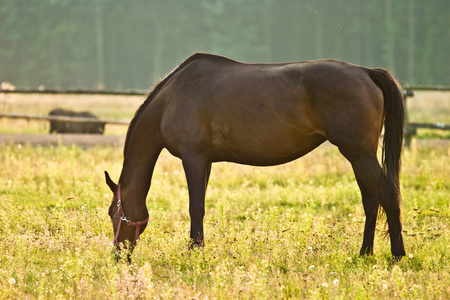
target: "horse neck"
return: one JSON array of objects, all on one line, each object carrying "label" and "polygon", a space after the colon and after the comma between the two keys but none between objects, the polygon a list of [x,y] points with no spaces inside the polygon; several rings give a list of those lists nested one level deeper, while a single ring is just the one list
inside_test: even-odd
[{"label": "horse neck", "polygon": [[127,213],[131,217],[139,217],[141,220],[144,214],[143,211],[147,214],[146,207],[146,197],[151,184],[151,180],[155,164],[163,147],[159,132],[159,122],[160,118],[147,115],[137,123],[129,140],[124,157],[123,166],[119,181],[121,189],[122,202]]}]

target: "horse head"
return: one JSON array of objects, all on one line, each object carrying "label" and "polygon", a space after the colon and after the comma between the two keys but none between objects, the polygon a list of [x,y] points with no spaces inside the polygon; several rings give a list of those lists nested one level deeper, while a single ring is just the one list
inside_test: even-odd
[{"label": "horse head", "polygon": [[113,182],[108,173],[105,171],[106,182],[113,193],[112,201],[108,213],[112,222],[114,233],[114,245],[116,249],[117,258],[120,259],[120,253],[122,249],[128,249],[129,251],[127,258],[130,262],[130,256],[135,246],[140,234],[145,228],[148,222],[148,218],[142,221],[136,222],[130,221],[125,215],[123,208],[123,202],[122,202],[120,185]]}]

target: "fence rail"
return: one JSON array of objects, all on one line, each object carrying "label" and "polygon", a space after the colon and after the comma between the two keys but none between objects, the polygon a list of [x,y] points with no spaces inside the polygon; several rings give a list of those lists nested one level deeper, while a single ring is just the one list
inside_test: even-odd
[{"label": "fence rail", "polygon": [[125,125],[129,125],[129,122],[124,121],[110,120],[78,117],[59,116],[35,115],[22,114],[12,113],[0,113],[0,118],[26,119],[27,120],[38,120],[57,121],[77,123],[84,123],[86,122],[98,124],[104,124]]},{"label": "fence rail", "polygon": [[97,95],[135,95],[137,96],[144,95],[148,92],[145,90],[133,90],[135,89],[127,90],[96,90],[74,89],[17,89],[0,89],[0,93],[6,93],[15,94],[13,93],[22,94],[74,94]]}]

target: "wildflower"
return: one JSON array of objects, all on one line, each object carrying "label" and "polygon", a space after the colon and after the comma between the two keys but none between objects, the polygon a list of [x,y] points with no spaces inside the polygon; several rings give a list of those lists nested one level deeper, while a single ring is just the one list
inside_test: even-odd
[{"label": "wildflower", "polygon": [[347,258],[348,262],[352,262],[352,258],[350,257]]},{"label": "wildflower", "polygon": [[327,287],[329,286],[328,283],[324,282],[323,284],[322,282],[322,287],[328,288]]},{"label": "wildflower", "polygon": [[12,285],[16,284],[16,282],[15,278],[11,278],[7,281]]},{"label": "wildflower", "polygon": [[316,267],[313,265],[312,265],[308,267],[310,268],[308,269],[312,270]]},{"label": "wildflower", "polygon": [[372,269],[374,270],[377,269],[377,265],[373,265]]},{"label": "wildflower", "polygon": [[336,286],[336,288],[339,284],[339,280],[338,279],[334,279],[333,282],[334,286]]},{"label": "wildflower", "polygon": [[413,254],[409,254],[409,258],[412,259],[413,258]]}]

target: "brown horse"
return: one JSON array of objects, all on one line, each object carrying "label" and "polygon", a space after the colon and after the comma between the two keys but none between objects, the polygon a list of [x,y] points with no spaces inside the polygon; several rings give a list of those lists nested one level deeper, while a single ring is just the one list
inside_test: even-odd
[{"label": "brown horse", "polygon": [[[325,60],[272,64],[244,64],[224,57],[207,54],[194,54],[156,85],[136,113],[128,128],[124,150],[123,168],[117,186],[105,171],[106,181],[114,194],[109,211],[115,234],[114,244],[119,248],[121,243],[128,241],[132,251],[139,236],[145,229],[149,216],[146,207],[146,200],[155,164],[163,148],[182,160],[189,191],[189,212],[191,220],[190,237],[194,246],[204,245],[203,219],[205,212],[205,198],[212,162],[226,161],[257,166],[268,166],[286,163],[303,156],[327,140],[338,147],[340,151],[350,162],[360,189],[366,217],[361,255],[373,253],[374,234],[379,206],[383,208],[386,214],[390,237],[392,255],[399,258],[405,255],[400,214],[399,174],[404,122],[402,93],[397,82],[387,71],[380,69],[371,69],[335,60]],[[383,123],[385,127],[383,146],[382,165],[377,160],[377,150]]]}]

